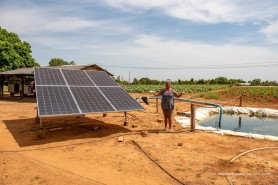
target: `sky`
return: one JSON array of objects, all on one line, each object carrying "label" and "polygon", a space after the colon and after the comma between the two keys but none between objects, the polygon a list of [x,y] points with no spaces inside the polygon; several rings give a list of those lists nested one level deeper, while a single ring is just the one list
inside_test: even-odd
[{"label": "sky", "polygon": [[8,31],[18,34],[22,41],[28,42],[32,48],[32,55],[41,66],[47,66],[51,58],[59,58],[69,61],[74,61],[78,64],[96,64],[125,80],[132,82],[134,78],[139,79],[145,77],[159,80],[172,79],[170,80],[211,79],[219,77],[224,77],[232,79],[241,79],[248,81],[256,78],[266,81],[278,81],[278,0],[272,0],[157,0],[29,0],[0,0],[0,26]]}]

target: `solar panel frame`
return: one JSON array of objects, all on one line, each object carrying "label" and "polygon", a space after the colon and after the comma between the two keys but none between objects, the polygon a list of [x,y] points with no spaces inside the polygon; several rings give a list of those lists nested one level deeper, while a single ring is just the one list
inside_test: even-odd
[{"label": "solar panel frame", "polygon": [[[107,73],[98,71],[73,70],[44,68],[34,68],[34,74],[36,82],[36,89],[38,89],[37,99],[38,111],[38,117],[44,117],[57,116],[74,115],[110,112],[122,112],[138,110],[144,110],[143,106],[141,105],[114,81]],[[71,113],[69,110],[61,110],[60,104],[66,103],[72,109]],[[58,96],[62,93],[66,94],[66,97]],[[47,112],[46,108],[53,109]],[[48,92],[43,94],[43,90]],[[47,104],[43,99],[47,99]],[[115,100],[114,98],[122,99],[120,100]],[[58,97],[55,96],[55,92],[60,94],[56,94]],[[59,79],[51,79],[56,77]],[[47,91],[52,90],[51,93]],[[70,101],[66,99],[70,99]]]}]

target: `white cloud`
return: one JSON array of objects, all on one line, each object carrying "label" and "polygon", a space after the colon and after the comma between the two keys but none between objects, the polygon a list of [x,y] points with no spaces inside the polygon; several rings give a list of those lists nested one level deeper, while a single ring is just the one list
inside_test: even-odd
[{"label": "white cloud", "polygon": [[265,34],[267,38],[270,43],[278,43],[278,20],[276,21],[269,24],[269,25],[262,29],[260,31]]},{"label": "white cloud", "polygon": [[195,22],[217,23],[220,22],[229,22],[233,23],[235,22],[256,21],[272,19],[278,15],[277,8],[278,10],[278,4],[276,0],[267,1],[253,0],[247,0],[243,1],[237,0],[232,1],[228,0],[216,0],[212,1],[204,0],[193,1],[189,0],[127,0],[105,0],[106,3],[111,6],[126,11],[138,11],[143,10],[152,9],[164,12],[166,15],[177,18],[182,19],[189,20]]},{"label": "white cloud", "polygon": [[0,22],[2,27],[7,28],[12,31],[23,34],[33,34],[47,32],[67,32],[74,31],[79,29],[95,27],[104,23],[98,20],[87,20],[80,17],[76,17],[66,16],[61,13],[63,12],[55,8],[31,7],[27,8],[21,7],[13,7],[5,8],[1,7],[0,10]]},{"label": "white cloud", "polygon": [[[172,39],[167,39],[151,34],[155,32],[152,27],[145,27],[144,23],[135,22],[142,11],[151,10],[176,18],[198,22],[213,23],[224,22],[245,24],[247,20],[254,24],[265,25],[265,21],[272,23],[260,31],[277,44],[277,22],[273,21],[278,14],[276,1],[262,1],[248,0],[242,1],[236,0],[232,1],[224,0],[207,1],[203,0],[195,1],[183,0],[104,0],[108,5],[130,13],[125,14],[126,18],[122,18],[123,14],[114,11],[107,13],[110,9],[104,6],[100,6],[101,15],[96,15],[98,11],[92,2],[96,3],[96,0],[88,0],[81,6],[75,7],[73,2],[65,4],[65,8],[61,7],[64,2],[58,6],[52,5],[43,6],[39,4],[35,5],[31,3],[26,6],[14,6],[8,7],[0,6],[0,25],[9,31],[19,34],[31,44],[34,56],[42,65],[46,65],[52,57],[59,57],[69,61],[74,60],[78,63],[93,63],[110,65],[163,67],[172,66],[195,66],[250,63],[277,62],[278,54],[274,45],[272,48],[242,45],[236,43],[244,43],[245,35],[241,35],[228,44],[216,45],[201,43],[180,41]],[[246,69],[204,70],[156,71],[152,70],[138,70],[131,73],[136,77],[147,77],[159,79],[166,79],[165,75],[172,79],[204,78],[213,78],[220,75],[232,78],[243,78],[252,79],[256,77],[260,78],[261,73],[267,80],[277,80],[277,67],[262,70],[257,68],[251,71]],[[150,35],[140,34],[139,26],[149,30]],[[119,75],[129,70],[120,69],[116,70],[111,72]],[[143,18],[149,19],[154,18],[149,15],[150,11],[146,11]],[[133,16],[128,15],[139,12],[135,20]],[[162,24],[160,19],[156,24]],[[172,29],[176,29],[175,24]]]},{"label": "white cloud", "polygon": [[278,53],[272,51],[267,48],[261,47],[247,46],[233,45],[229,44],[219,45],[212,45],[201,43],[184,42],[180,41],[172,40],[166,40],[162,38],[155,36],[139,35],[135,41],[139,46],[139,47],[128,48],[127,51],[132,57],[143,59],[140,61],[156,61],[160,66],[165,65],[165,66],[182,65],[186,66],[210,64],[224,64],[222,63],[234,64],[239,63],[237,64],[252,62],[277,62]]},{"label": "white cloud", "polygon": [[[277,80],[277,67],[255,68],[248,67],[248,64],[255,63],[261,65],[273,63],[277,63],[278,54],[277,52],[266,47],[246,46],[229,44],[217,45],[213,45],[201,43],[186,42],[166,39],[160,37],[147,35],[138,35],[134,41],[135,45],[128,45],[117,43],[112,44],[108,46],[102,45],[96,54],[99,55],[100,59],[92,58],[93,60],[88,59],[88,61],[97,61],[99,65],[104,64],[109,66],[138,67],[154,67],[158,68],[180,66],[189,68],[182,68],[179,70],[157,70],[153,69],[143,70],[138,69],[106,68],[116,75],[119,74],[123,74],[125,79],[127,79],[128,71],[132,71],[132,79],[134,78],[149,77],[155,79],[165,79],[168,77],[174,80],[181,79],[190,79],[191,77],[199,79],[202,78],[208,79],[223,76],[230,78],[241,78],[247,80],[257,78],[261,78],[265,80]],[[227,65],[233,65],[242,66],[242,68],[220,68]],[[211,66],[214,65],[219,66],[220,69],[209,68],[202,69],[203,66]],[[195,70],[191,68],[195,66]]]}]

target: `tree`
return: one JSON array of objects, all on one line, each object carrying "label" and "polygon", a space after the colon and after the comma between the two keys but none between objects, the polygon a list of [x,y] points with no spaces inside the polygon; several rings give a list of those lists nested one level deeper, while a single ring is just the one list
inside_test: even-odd
[{"label": "tree", "polygon": [[191,78],[190,80],[190,84],[194,84],[194,78]]},{"label": "tree", "polygon": [[36,67],[40,66],[31,55],[32,52],[30,44],[24,41],[24,42],[21,41],[17,34],[10,32],[7,31],[7,30],[0,27],[0,71],[4,71],[13,70],[18,68],[31,67]]},{"label": "tree", "polygon": [[251,83],[252,86],[260,85],[261,81],[261,79],[256,78],[252,80]]},{"label": "tree", "polygon": [[71,61],[70,60],[69,65],[76,65],[75,61]]},{"label": "tree", "polygon": [[139,84],[140,84],[140,81],[136,78],[134,78],[132,84],[136,84],[134,85]]},{"label": "tree", "polygon": [[229,84],[228,79],[224,77],[217,77],[219,78],[215,78],[216,85],[217,84]]},{"label": "tree", "polygon": [[74,61],[71,61],[69,62],[59,58],[54,58],[50,60],[49,65],[50,66],[55,66],[70,65],[76,65]]},{"label": "tree", "polygon": [[115,81],[118,83],[121,82],[121,78],[122,77],[118,76]]},{"label": "tree", "polygon": [[151,84],[151,80],[149,78],[145,77],[140,79],[140,84],[147,85],[147,84]]},{"label": "tree", "polygon": [[199,79],[197,82],[197,84],[205,84],[205,80],[203,79]]}]

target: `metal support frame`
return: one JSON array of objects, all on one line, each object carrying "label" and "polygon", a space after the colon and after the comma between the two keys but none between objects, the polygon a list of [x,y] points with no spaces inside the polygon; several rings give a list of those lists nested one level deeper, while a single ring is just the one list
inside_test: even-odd
[{"label": "metal support frame", "polygon": [[39,123],[40,124],[40,128],[42,128],[42,117],[41,119],[38,115],[38,108],[37,110],[37,116],[35,118],[35,123]]},{"label": "metal support frame", "polygon": [[129,121],[128,120],[127,112],[124,112],[125,117],[124,126],[128,126]]},{"label": "metal support frame", "polygon": [[42,118],[38,118],[40,119],[40,128],[42,128],[43,123],[42,122]]}]

